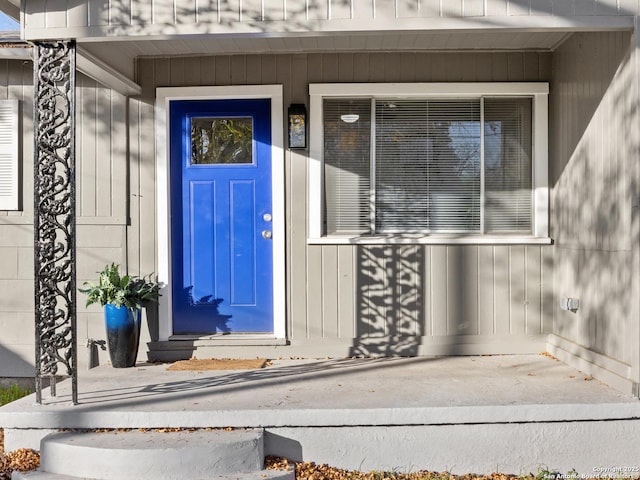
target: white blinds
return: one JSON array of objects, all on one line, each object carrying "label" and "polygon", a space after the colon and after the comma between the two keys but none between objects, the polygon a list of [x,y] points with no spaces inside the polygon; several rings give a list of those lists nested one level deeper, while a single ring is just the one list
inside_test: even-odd
[{"label": "white blinds", "polygon": [[485,160],[485,224],[487,232],[506,232],[511,231],[532,232],[532,107],[530,98],[486,98],[484,104]]},{"label": "white blinds", "polygon": [[530,232],[532,228],[532,107],[531,98],[501,98],[479,99],[368,99],[324,99],[325,230],[326,234],[367,233],[441,233]]},{"label": "white blinds", "polygon": [[354,233],[365,233],[370,231],[370,189],[371,99],[345,100],[326,99],[323,106],[324,128],[325,199],[326,229],[327,234]]},{"label": "white blinds", "polygon": [[18,156],[19,152],[18,131],[19,113],[18,100],[0,100],[0,210],[17,210],[19,205],[18,190]]},{"label": "white blinds", "polygon": [[478,99],[468,100],[422,100],[376,101],[376,229],[383,232],[414,231],[478,231],[480,226],[480,103]]}]

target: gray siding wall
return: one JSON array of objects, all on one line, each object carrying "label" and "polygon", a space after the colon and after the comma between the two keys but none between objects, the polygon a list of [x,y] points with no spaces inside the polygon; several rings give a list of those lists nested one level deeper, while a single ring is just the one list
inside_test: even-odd
[{"label": "gray siding wall", "polygon": [[[627,379],[630,375],[630,365],[637,363],[637,313],[635,309],[638,275],[633,262],[632,202],[638,187],[635,176],[638,149],[636,132],[638,97],[636,72],[631,33],[585,33],[573,35],[553,56],[553,80],[551,92],[551,153],[550,178],[552,189],[551,231],[556,243],[554,250],[554,336],[552,341],[558,355],[595,372],[601,367]],[[574,313],[559,308],[560,297],[575,297],[580,299],[580,308]]]},{"label": "gray siding wall", "polygon": [[[301,153],[287,151],[285,161],[286,176],[287,292],[288,334],[294,348],[309,355],[444,353],[497,353],[511,351],[539,351],[541,334],[551,331],[551,309],[543,288],[550,283],[550,247],[529,246],[393,246],[307,245],[307,160]],[[285,109],[290,103],[308,103],[308,84],[324,82],[535,81],[550,80],[551,54],[518,53],[444,54],[399,53],[379,54],[368,53],[216,56],[207,57],[143,59],[138,62],[139,81],[143,88],[143,98],[131,101],[130,114],[131,127],[132,191],[132,223],[128,237],[131,270],[154,271],[155,226],[152,217],[145,214],[154,210],[154,127],[153,106],[156,86],[283,84]]]},{"label": "gray siding wall", "polygon": [[[95,272],[111,261],[126,265],[127,151],[126,129],[127,107],[126,98],[79,74],[77,80],[77,116],[78,126],[76,144],[77,151],[78,283],[95,277]],[[31,62],[16,60],[2,60],[0,64],[0,98],[20,99],[22,144],[21,181],[22,210],[15,212],[0,212],[0,333],[0,376],[33,376],[34,347],[33,186],[33,71]],[[102,314],[96,307],[84,308],[84,296],[78,295],[78,338],[82,348],[86,338],[105,338]],[[81,347],[79,359],[82,363],[86,357]]]},{"label": "gray siding wall", "polygon": [[[169,35],[173,34],[291,32],[424,29],[496,28],[512,26],[517,23],[535,28],[551,28],[550,21],[570,18],[577,26],[620,25],[633,26],[628,22],[621,22],[614,17],[631,16],[638,14],[638,2],[634,0],[401,0],[394,1],[330,0],[236,0],[225,2],[206,2],[163,0],[135,0],[112,2],[97,0],[76,1],[72,8],[66,0],[31,0],[25,3],[25,34],[28,39],[40,38],[135,35]],[[568,27],[572,22],[556,21],[555,26]]]},{"label": "gray siding wall", "polygon": [[32,199],[33,183],[32,175],[33,167],[33,129],[32,125],[33,93],[32,82],[33,72],[31,62],[2,60],[0,64],[0,98],[19,99],[22,114],[21,123],[22,143],[21,211],[0,212],[0,330],[3,334],[0,338],[0,376],[33,376],[34,337],[33,304],[33,234],[32,221],[33,203]]}]

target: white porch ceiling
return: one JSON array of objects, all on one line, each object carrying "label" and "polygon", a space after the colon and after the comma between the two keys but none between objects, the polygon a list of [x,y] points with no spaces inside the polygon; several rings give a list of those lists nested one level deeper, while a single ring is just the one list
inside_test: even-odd
[{"label": "white porch ceiling", "polygon": [[142,37],[138,37],[134,40],[117,40],[110,38],[108,42],[82,42],[82,48],[131,79],[133,79],[134,60],[139,57],[158,57],[179,55],[196,56],[202,55],[325,52],[356,51],[499,51],[511,50],[526,51],[552,51],[566,39],[570,33],[561,31],[545,32],[499,31],[501,32],[401,32],[377,34],[339,35],[305,35],[269,37],[253,37],[203,36],[187,38],[175,38],[164,40],[146,40]]},{"label": "white porch ceiling", "polygon": [[[119,41],[116,50],[118,55],[125,54],[131,57],[146,56],[253,53],[281,53],[366,50],[372,51],[408,50],[553,50],[565,37],[567,32],[511,32],[447,33],[406,32],[396,33],[349,35],[296,36],[264,37],[202,37],[185,39],[153,40],[144,40],[139,37],[133,41]],[[87,47],[94,44],[88,43]]]}]

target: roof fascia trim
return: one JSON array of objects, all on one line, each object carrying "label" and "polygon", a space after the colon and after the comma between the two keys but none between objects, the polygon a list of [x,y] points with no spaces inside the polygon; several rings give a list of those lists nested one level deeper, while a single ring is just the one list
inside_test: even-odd
[{"label": "roof fascia trim", "polygon": [[7,15],[18,22],[20,22],[20,13],[21,15],[20,7],[16,5],[12,2],[8,0],[0,0],[0,10]]}]

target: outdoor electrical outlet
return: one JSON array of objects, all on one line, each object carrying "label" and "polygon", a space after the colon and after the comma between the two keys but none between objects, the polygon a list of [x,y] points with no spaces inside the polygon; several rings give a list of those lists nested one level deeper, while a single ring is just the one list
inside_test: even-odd
[{"label": "outdoor electrical outlet", "polygon": [[577,311],[580,305],[580,300],[576,298],[566,297],[562,297],[560,300],[560,305],[561,309],[573,312],[574,313]]}]

